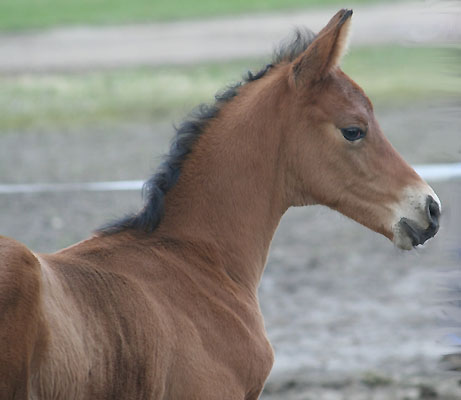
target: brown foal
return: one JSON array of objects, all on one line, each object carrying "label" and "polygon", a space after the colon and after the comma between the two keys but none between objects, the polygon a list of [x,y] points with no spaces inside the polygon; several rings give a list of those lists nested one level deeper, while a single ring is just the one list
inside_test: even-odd
[{"label": "brown foal", "polygon": [[344,52],[352,11],[340,10],[317,36],[299,32],[293,43],[281,49],[271,64],[218,96],[215,105],[202,108],[196,118],[183,124],[162,167],[146,184],[146,205],[141,211],[98,231],[92,238],[53,254],[35,254],[12,239],[0,238],[0,399],[200,399],[257,400],[273,364],[273,351],[267,338],[256,294],[272,238],[282,215],[291,206],[324,204],[391,239],[399,248],[410,249],[436,234],[441,204],[432,189],[403,161],[383,135],[374,116],[372,104],[360,87],[341,71],[338,65]]}]

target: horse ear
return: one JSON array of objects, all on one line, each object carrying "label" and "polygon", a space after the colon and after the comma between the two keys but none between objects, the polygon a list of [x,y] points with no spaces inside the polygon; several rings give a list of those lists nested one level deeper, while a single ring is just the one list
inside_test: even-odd
[{"label": "horse ear", "polygon": [[296,84],[300,81],[303,83],[314,82],[323,78],[333,69],[338,66],[347,49],[347,42],[351,18],[353,12],[350,10],[342,9],[334,15],[327,25],[320,31],[314,40],[304,52],[292,63],[291,72],[291,76]]}]

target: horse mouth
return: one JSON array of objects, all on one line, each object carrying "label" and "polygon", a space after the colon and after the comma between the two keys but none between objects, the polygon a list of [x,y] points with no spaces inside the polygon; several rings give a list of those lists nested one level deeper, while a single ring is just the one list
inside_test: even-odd
[{"label": "horse mouth", "polygon": [[[439,224],[433,220],[429,223],[428,227],[424,229],[419,226],[416,222],[406,218],[402,218],[399,222],[399,226],[403,232],[407,235],[411,242],[411,246],[414,247],[425,243],[429,239],[435,236],[439,229]],[[407,249],[407,247],[404,248]]]}]

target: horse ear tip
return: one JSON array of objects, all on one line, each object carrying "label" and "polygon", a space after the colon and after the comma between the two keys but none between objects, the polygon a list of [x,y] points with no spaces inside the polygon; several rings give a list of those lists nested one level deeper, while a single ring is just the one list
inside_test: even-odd
[{"label": "horse ear tip", "polygon": [[339,19],[337,23],[340,27],[341,26],[348,21],[351,17],[353,13],[353,10],[351,9],[342,9],[335,15],[339,16]]},{"label": "horse ear tip", "polygon": [[353,9],[343,9],[343,14],[342,18],[343,20],[347,20],[349,18],[353,15]]}]

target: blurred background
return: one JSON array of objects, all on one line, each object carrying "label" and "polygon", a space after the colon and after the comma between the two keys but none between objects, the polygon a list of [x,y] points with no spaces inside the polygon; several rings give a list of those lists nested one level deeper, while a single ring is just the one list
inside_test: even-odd
[{"label": "blurred background", "polygon": [[[211,102],[216,92],[239,79],[248,70],[257,70],[271,59],[272,50],[299,25],[319,31],[339,8],[354,8],[351,46],[342,68],[369,94],[384,132],[410,164],[460,163],[461,159],[461,44],[461,2],[429,2],[310,0],[254,0],[216,1],[168,0],[0,0],[0,234],[18,239],[35,251],[52,252],[89,236],[94,229],[114,218],[142,207],[140,190],[72,190],[52,185],[39,190],[1,185],[48,183],[52,184],[146,179],[154,170],[174,133],[173,124],[181,122],[192,108],[202,102]],[[461,363],[453,355],[461,341],[459,308],[451,316],[459,325],[448,327],[445,285],[459,268],[461,259],[461,180],[444,177],[430,182],[441,199],[444,210],[440,234],[423,247],[409,253],[397,250],[384,238],[321,206],[290,210],[283,219],[273,243],[265,275],[260,286],[260,300],[270,340],[275,348],[276,362],[261,399],[387,399],[461,399]],[[461,279],[456,280],[451,304],[461,301]],[[448,357],[452,367],[459,371],[446,371]]]}]

